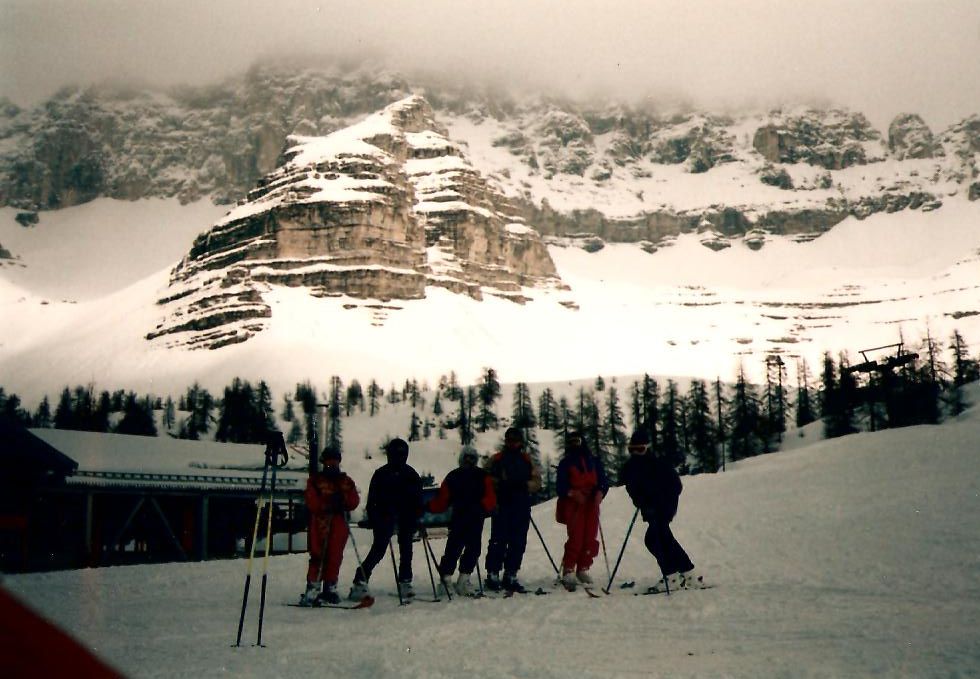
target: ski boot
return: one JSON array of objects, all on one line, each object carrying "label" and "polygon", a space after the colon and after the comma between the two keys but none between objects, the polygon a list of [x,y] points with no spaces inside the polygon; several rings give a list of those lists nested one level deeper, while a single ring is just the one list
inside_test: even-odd
[{"label": "ski boot", "polygon": [[454,588],[456,593],[461,596],[467,596],[469,597],[474,595],[474,591],[470,580],[471,574],[459,572]]},{"label": "ski boot", "polygon": [[307,584],[305,592],[300,596],[299,605],[305,607],[311,607],[319,605],[319,599],[321,592],[321,582],[313,582]]},{"label": "ski boot", "polygon": [[708,587],[708,585],[704,580],[703,576],[697,573],[695,569],[690,570],[680,574],[681,578],[681,588],[690,589],[704,589]]},{"label": "ski boot", "polygon": [[498,572],[494,572],[488,571],[485,582],[486,589],[490,591],[497,592],[501,591],[502,585],[499,574]]},{"label": "ski boot", "polygon": [[563,569],[562,575],[560,580],[563,587],[569,591],[573,591],[576,589],[578,582],[574,569]]},{"label": "ski boot", "polygon": [[398,589],[400,597],[404,600],[412,599],[415,595],[413,585],[411,581],[404,581],[398,583]]},{"label": "ski boot", "polygon": [[580,570],[576,572],[575,577],[577,578],[578,582],[587,587],[592,586],[594,583],[592,578],[587,570]]},{"label": "ski boot", "polygon": [[682,579],[680,575],[676,573],[667,576],[666,578],[662,578],[654,585],[647,589],[647,593],[654,594],[677,590],[681,588]]},{"label": "ski boot", "polygon": [[349,592],[348,599],[352,601],[361,601],[366,597],[371,595],[368,587],[368,583],[364,581],[360,582],[355,580]]},{"label": "ski boot", "polygon": [[502,583],[503,589],[512,594],[526,594],[527,591],[517,578],[516,574],[505,573]]},{"label": "ski boot", "polygon": [[341,600],[336,588],[336,583],[326,583],[322,592],[320,595],[319,600],[330,605],[337,605],[341,603]]}]

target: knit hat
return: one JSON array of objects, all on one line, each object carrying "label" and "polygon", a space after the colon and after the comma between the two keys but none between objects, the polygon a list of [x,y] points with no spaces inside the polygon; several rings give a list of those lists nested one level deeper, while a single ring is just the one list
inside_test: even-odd
[{"label": "knit hat", "polygon": [[522,430],[518,428],[514,427],[509,427],[505,432],[504,437],[505,441],[517,441],[524,442],[524,436]]},{"label": "knit hat", "polygon": [[336,460],[340,462],[342,458],[342,454],[339,448],[333,445],[327,444],[321,453],[320,458],[321,462],[325,462],[329,460]]},{"label": "knit hat", "polygon": [[389,455],[398,458],[407,459],[409,452],[409,447],[406,441],[397,437],[390,440],[385,447],[385,452]]},{"label": "knit hat", "polygon": [[629,446],[643,446],[650,445],[649,433],[644,429],[639,429],[634,431],[630,438]]}]

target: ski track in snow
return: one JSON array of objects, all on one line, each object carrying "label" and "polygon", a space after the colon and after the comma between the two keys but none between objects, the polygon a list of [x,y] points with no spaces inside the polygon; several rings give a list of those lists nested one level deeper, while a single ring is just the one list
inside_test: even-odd
[{"label": "ski track in snow", "polygon": [[[459,677],[977,677],[980,670],[980,415],[973,409],[954,422],[828,440],[734,464],[725,473],[684,478],[685,488],[673,530],[715,589],[660,596],[633,596],[656,580],[655,564],[642,545],[645,523],[636,523],[610,596],[594,600],[552,587],[553,571],[532,528],[521,578],[530,589],[544,587],[550,594],[397,606],[388,561],[380,564],[371,583],[378,603],[363,611],[310,610],[283,606],[300,595],[306,562],[304,554],[271,558],[262,648],[255,648],[261,563],[256,562],[242,648],[234,647],[246,562],[241,560],[120,567],[9,576],[4,585],[129,674],[138,677],[236,676],[251,677],[336,676]],[[609,562],[614,563],[634,509],[621,489],[614,489],[602,507]],[[551,501],[535,508],[534,516],[554,557],[559,559],[564,537]],[[415,590],[423,597],[432,591],[420,542],[415,544]],[[341,590],[348,588],[356,559],[349,545],[341,574]],[[592,571],[603,586],[608,578],[601,552]],[[363,555],[370,534],[358,528],[357,539]],[[617,587],[626,580],[637,581],[632,590]],[[435,539],[433,547],[440,556],[444,542]]]}]

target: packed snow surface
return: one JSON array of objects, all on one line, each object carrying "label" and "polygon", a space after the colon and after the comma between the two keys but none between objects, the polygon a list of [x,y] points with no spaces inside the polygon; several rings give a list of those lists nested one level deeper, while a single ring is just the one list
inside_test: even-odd
[{"label": "packed snow surface", "polygon": [[[786,440],[786,451],[732,464],[725,473],[687,477],[673,530],[714,589],[653,596],[633,596],[656,580],[656,565],[642,545],[643,523],[636,523],[610,595],[595,599],[553,588],[554,572],[532,529],[521,575],[525,584],[549,595],[398,605],[388,562],[379,565],[371,584],[378,601],[372,609],[351,612],[287,607],[301,592],[307,563],[304,554],[271,558],[262,648],[256,647],[258,592],[254,581],[242,647],[234,648],[246,564],[244,560],[120,567],[9,576],[3,585],[127,674],[136,677],[286,677],[331,675],[349,677],[749,677],[971,677],[980,675],[980,413],[975,408],[947,423],[816,441],[813,429]],[[609,561],[614,563],[634,510],[622,489],[613,489],[602,507],[602,524]],[[557,559],[565,536],[550,502],[535,507],[532,515]],[[415,586],[421,597],[432,595],[420,543],[415,544]],[[349,585],[357,559],[349,544],[341,573],[341,590]],[[601,553],[591,570],[599,582],[608,578]],[[362,557],[369,543],[369,533],[354,531]],[[455,455],[456,441],[446,441],[446,456]],[[436,538],[433,549],[441,555],[444,542]]]},{"label": "packed snow surface", "polygon": [[810,243],[768,234],[758,252],[738,240],[719,253],[702,246],[699,234],[685,234],[651,255],[634,244],[610,244],[594,254],[560,241],[548,248],[567,290],[523,288],[524,305],[486,293],[482,302],[430,286],[424,300],[374,300],[312,297],[306,289],[273,286],[263,296],[273,313],[266,329],[244,343],[212,351],[170,349],[145,339],[161,319],[157,301],[167,286],[169,270],[223,209],[203,202],[181,207],[174,201],[147,200],[130,203],[105,199],[43,215],[40,224],[26,229],[15,222],[13,208],[0,209],[0,243],[19,259],[0,261],[0,384],[30,405],[75,384],[176,396],[196,380],[216,394],[236,377],[268,381],[276,399],[308,378],[322,387],[331,374],[366,384],[373,378],[384,388],[412,378],[431,383],[455,370],[464,385],[475,382],[485,367],[494,367],[504,382],[539,382],[606,375],[668,374],[732,380],[741,360],[749,376],[759,382],[766,354],[779,351],[793,363],[802,356],[815,372],[824,351],[850,353],[902,341],[914,350],[928,331],[944,346],[955,328],[961,332],[974,356],[980,343],[980,203],[950,198],[941,209],[929,212],[911,210],[846,220]]}]

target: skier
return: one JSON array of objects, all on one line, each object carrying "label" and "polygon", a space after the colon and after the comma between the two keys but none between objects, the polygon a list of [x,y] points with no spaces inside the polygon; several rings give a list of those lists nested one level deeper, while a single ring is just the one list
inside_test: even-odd
[{"label": "skier", "polygon": [[706,586],[702,576],[696,572],[693,563],[672,533],[670,524],[677,512],[679,497],[682,491],[682,483],[675,469],[663,459],[649,453],[650,441],[648,433],[644,430],[637,430],[632,435],[628,447],[630,457],[623,466],[620,476],[634,505],[640,510],[643,520],[649,524],[644,540],[646,547],[656,559],[663,577],[648,591],[657,592],[680,588],[702,588]]},{"label": "skier", "polygon": [[300,600],[300,605],[307,606],[317,605],[321,600],[331,604],[341,603],[336,589],[343,553],[349,534],[349,529],[345,512],[356,508],[361,500],[352,478],[340,470],[341,453],[336,447],[328,445],[321,453],[322,470],[308,479],[304,497],[310,514],[308,538],[309,562],[306,580],[306,590]]},{"label": "skier", "polygon": [[593,581],[588,571],[599,550],[598,533],[600,505],[610,487],[601,459],[589,451],[580,432],[572,432],[567,436],[564,456],[558,466],[556,480],[558,499],[556,507],[556,521],[566,525],[567,535],[562,562],[562,584],[568,589],[574,589],[578,582],[590,587]]},{"label": "skier", "polygon": [[414,597],[412,565],[413,538],[418,528],[422,510],[422,481],[416,470],[407,464],[409,446],[402,438],[393,438],[384,446],[388,462],[376,470],[371,479],[366,507],[367,517],[373,532],[373,543],[361,566],[356,572],[349,599],[360,600],[369,594],[368,584],[373,570],[383,558],[393,536],[397,531],[399,548],[398,587],[402,598]]},{"label": "skier", "polygon": [[[524,452],[524,437],[520,429],[512,427],[505,431],[504,448],[492,457],[489,463],[488,472],[493,480],[497,499],[497,509],[491,517],[491,531],[485,563],[487,572],[486,585],[492,591],[505,590],[512,593],[523,593],[527,591],[517,579],[526,546],[530,520],[531,494],[541,489],[541,477],[540,472],[528,454]],[[499,573],[503,566],[505,574],[501,580]]]},{"label": "skier", "polygon": [[444,553],[439,565],[439,574],[447,590],[452,584],[452,576],[459,562],[459,574],[454,587],[458,594],[472,597],[473,591],[470,579],[480,555],[484,521],[497,504],[492,481],[488,473],[477,466],[479,456],[476,450],[469,446],[464,446],[459,455],[459,466],[448,474],[441,485],[438,494],[429,502],[428,511],[435,513],[443,513],[451,506],[452,514],[449,525],[449,533]]}]

